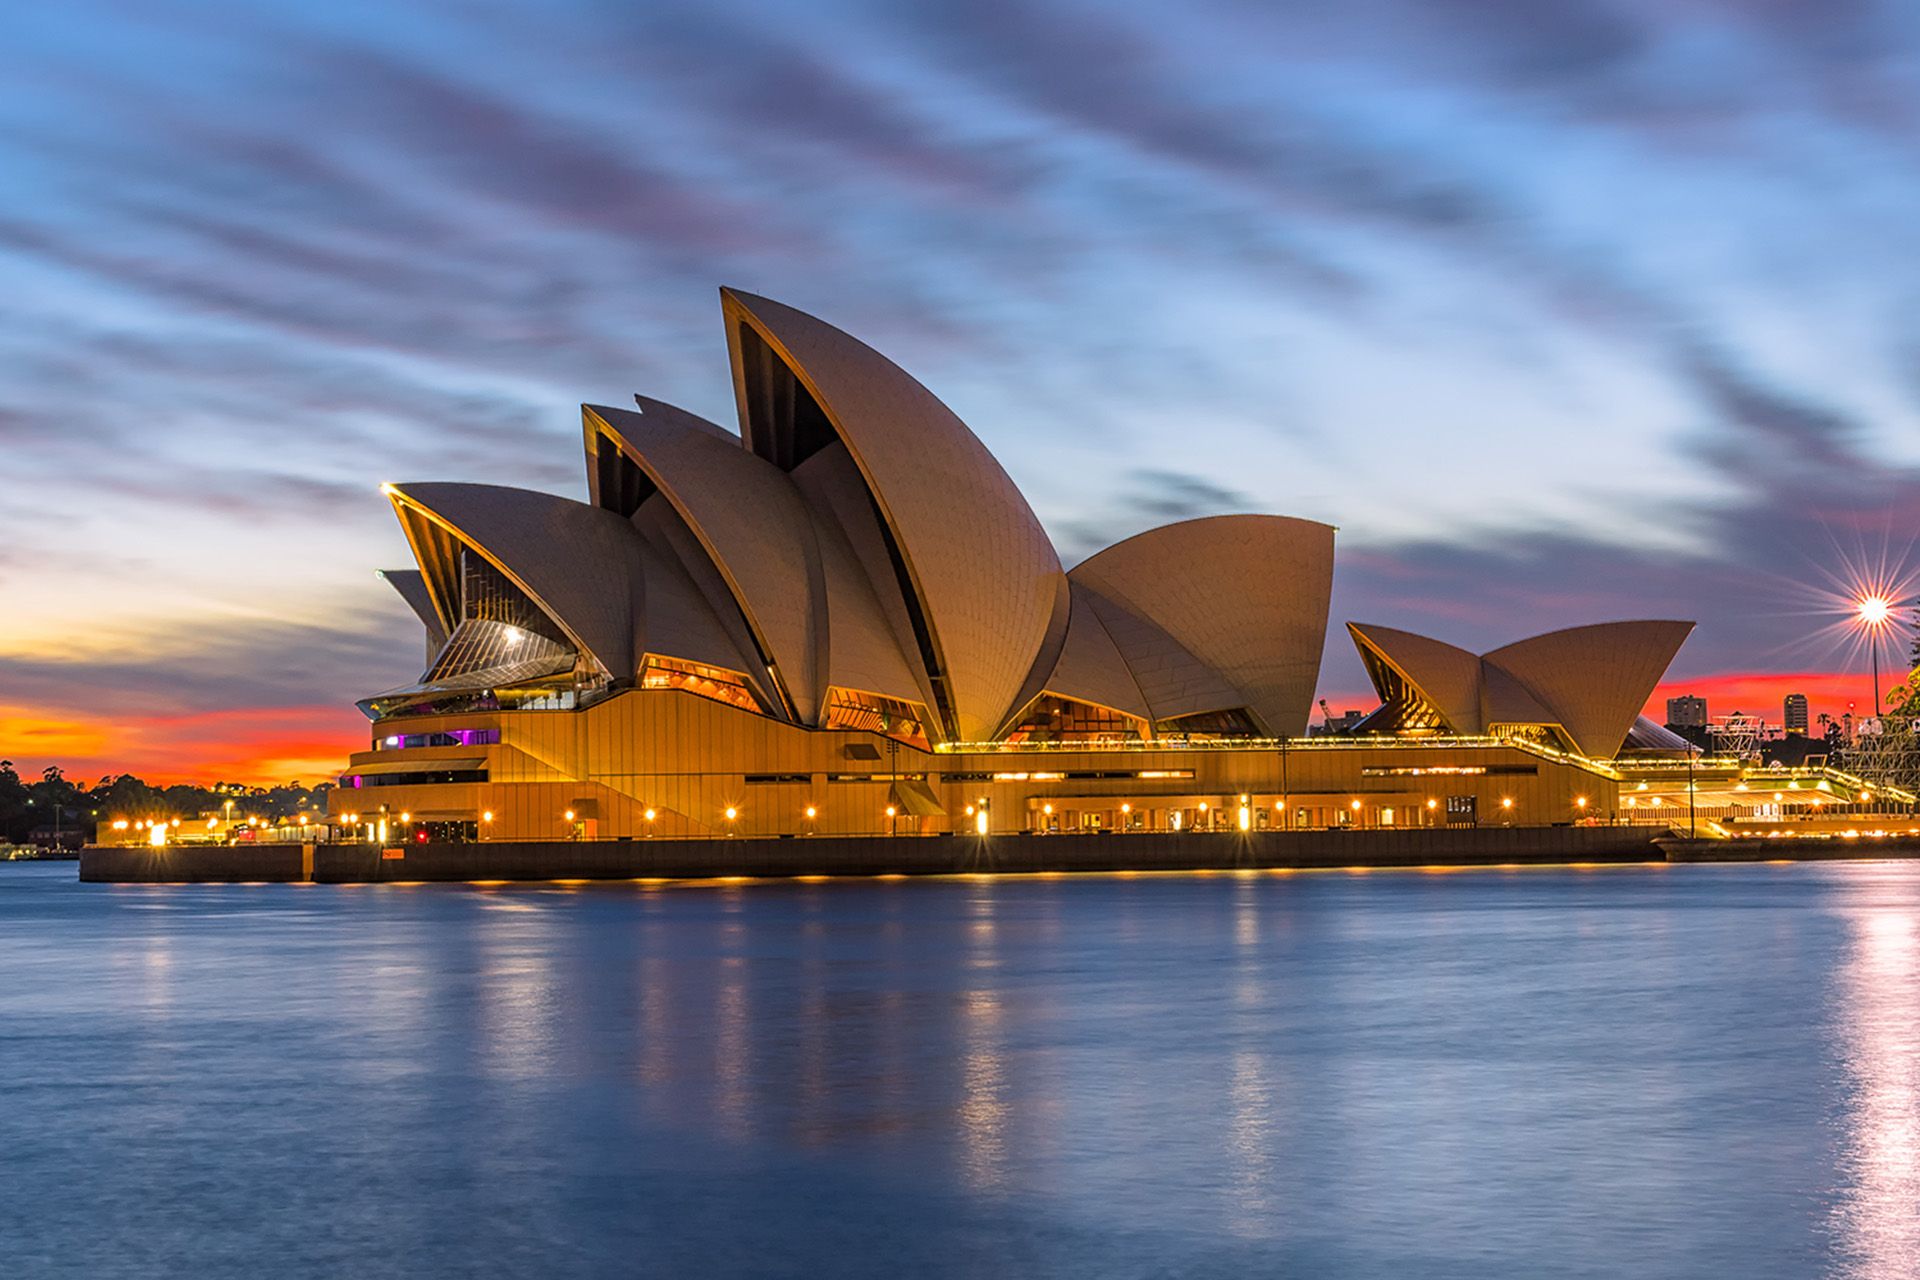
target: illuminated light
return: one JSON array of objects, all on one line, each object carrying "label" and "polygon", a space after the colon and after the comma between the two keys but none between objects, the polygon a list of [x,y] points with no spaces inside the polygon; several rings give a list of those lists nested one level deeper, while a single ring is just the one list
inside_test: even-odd
[{"label": "illuminated light", "polygon": [[987,808],[983,805],[975,812],[974,823],[975,833],[980,836],[986,836],[989,832],[989,816]]},{"label": "illuminated light", "polygon": [[1053,806],[1050,802],[1043,804],[1043,814],[1050,815],[1055,811]]},{"label": "illuminated light", "polygon": [[1362,802],[1358,799],[1354,799],[1351,803],[1350,808],[1354,811],[1359,811],[1362,807]]},{"label": "illuminated light", "polygon": [[1774,802],[1779,803],[1783,801],[1783,797],[1782,793],[1777,792],[1773,794]]},{"label": "illuminated light", "polygon": [[965,806],[965,814],[969,816],[973,815],[975,811],[975,806],[970,803]]},{"label": "illuminated light", "polygon": [[207,830],[212,830],[218,825],[218,818],[209,818],[206,823]]},{"label": "illuminated light", "polygon": [[643,814],[644,820],[648,822],[653,822],[656,817],[656,810],[652,808],[646,808]]},{"label": "illuminated light", "polygon": [[[411,821],[410,812],[403,811],[400,816],[400,821],[405,822]],[[567,815],[570,820],[572,816],[572,814],[570,810]]]},{"label": "illuminated light", "polygon": [[896,816],[897,812],[896,806],[892,805],[888,805],[885,810],[886,816],[891,819]]},{"label": "illuminated light", "polygon": [[1198,808],[1200,812],[1204,813],[1209,810],[1209,806],[1207,802],[1203,801],[1198,804]]},{"label": "illuminated light", "polygon": [[1430,797],[1426,802],[1426,808],[1429,810],[1435,810],[1438,806],[1438,801]]},{"label": "illuminated light", "polygon": [[1239,797],[1239,803],[1244,806],[1249,803],[1249,795],[1243,793]]},{"label": "illuminated light", "polygon": [[1284,811],[1286,807],[1285,801],[1277,801],[1274,806],[1276,811]]},{"label": "illuminated light", "polygon": [[1131,813],[1131,804],[1123,802],[1121,806],[1121,812],[1123,815]]},{"label": "illuminated light", "polygon": [[491,823],[494,819],[494,815],[492,811],[488,810],[483,812],[481,816],[481,820],[486,823]]},{"label": "illuminated light", "polygon": [[1662,798],[1656,796],[1652,798],[1650,802],[1652,807],[1660,807],[1664,804]]},{"label": "illuminated light", "polygon": [[114,830],[126,830],[129,826],[128,820],[124,819],[116,819],[111,825]]},{"label": "illuminated light", "polygon": [[[807,819],[811,820],[816,818],[817,814],[817,807],[810,805],[805,808],[805,815]],[[971,812],[971,806],[969,806],[969,812]]]},{"label": "illuminated light", "polygon": [[724,816],[727,821],[731,822],[737,819],[738,815],[737,807],[729,806],[724,810]]},{"label": "illuminated light", "polygon": [[[1514,803],[1511,797],[1502,798],[1501,804],[1503,809],[1511,809]],[[1656,799],[1655,804],[1660,803]]]},{"label": "illuminated light", "polygon": [[1588,799],[1584,795],[1576,797],[1575,803],[1578,808],[1585,809],[1588,805]]},{"label": "illuminated light", "polygon": [[[570,822],[574,821],[576,816],[575,811],[571,809],[564,810],[564,820]],[[407,815],[403,814],[401,819],[405,822]]]},{"label": "illuminated light", "polygon": [[147,841],[150,846],[159,847],[166,845],[168,828],[164,825],[159,823],[154,823],[149,827]]},{"label": "illuminated light", "polygon": [[1175,831],[1179,831],[1182,827],[1182,812],[1176,809],[1171,813],[1171,828]]},{"label": "illuminated light", "polygon": [[1857,607],[1857,615],[1860,621],[1869,627],[1878,627],[1885,623],[1891,614],[1893,606],[1888,599],[1880,595],[1871,595],[1859,600]]},{"label": "illuminated light", "polygon": [[176,828],[181,825],[181,820],[177,817],[172,819],[170,825]]},{"label": "illuminated light", "polygon": [[1249,831],[1251,827],[1251,808],[1243,802],[1238,811],[1238,827],[1242,832]]}]

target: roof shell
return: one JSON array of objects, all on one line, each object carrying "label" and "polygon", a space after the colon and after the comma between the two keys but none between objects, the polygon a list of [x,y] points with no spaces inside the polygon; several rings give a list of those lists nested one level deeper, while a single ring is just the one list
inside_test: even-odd
[{"label": "roof shell", "polygon": [[1150,721],[1154,715],[1124,657],[1096,610],[1091,589],[1073,583],[1070,612],[1064,644],[1055,667],[1043,685],[1043,691],[1102,706]]},{"label": "roof shell", "polygon": [[[925,621],[930,647],[954,715],[950,730],[969,740],[988,737],[1008,715],[1046,637],[1065,585],[1056,551],[1022,495],[989,451],[939,399],[890,360],[837,328],[781,303],[723,288],[730,347],[740,377],[738,325],[748,325],[774,350],[824,411],[855,462],[897,552],[912,606]],[[777,456],[770,441],[756,439],[750,417],[742,425],[749,446],[769,457]]]},{"label": "roof shell", "polygon": [[1101,551],[1071,571],[1069,579],[1153,623],[1241,693],[1241,701],[1271,734],[1302,734],[1307,726],[1324,643],[1332,580],[1334,528],[1314,521],[1270,515],[1233,515],[1190,520],[1149,530]]},{"label": "roof shell", "polygon": [[[579,650],[590,655],[614,678],[630,678],[635,671],[636,592],[643,577],[642,538],[627,520],[599,508],[545,493],[503,486],[460,483],[418,483],[385,487],[404,523],[409,514],[429,522],[479,553],[554,619]],[[446,616],[445,586],[435,588],[436,606]]]},{"label": "roof shell", "polygon": [[1456,733],[1477,734],[1485,729],[1481,701],[1481,660],[1476,654],[1432,638],[1379,625],[1348,622],[1347,627],[1358,645],[1375,653],[1416,690],[1447,720]]},{"label": "roof shell", "polygon": [[1683,621],[1628,621],[1579,626],[1528,638],[1478,656],[1431,638],[1368,624],[1348,624],[1357,645],[1379,656],[1443,715],[1457,733],[1481,733],[1499,725],[1534,724],[1557,726],[1581,754],[1608,759],[1619,752],[1645,703],[1694,625]]},{"label": "roof shell", "polygon": [[666,403],[637,397],[639,412],[583,405],[587,425],[613,441],[645,473],[686,524],[724,580],[753,637],[773,669],[773,679],[799,719],[809,723],[815,718],[820,692],[820,651],[825,642],[819,626],[822,573],[811,514],[789,475],[750,452],[717,426]]},{"label": "roof shell", "polygon": [[1644,704],[1695,625],[1691,621],[1645,620],[1605,623],[1558,630],[1511,644],[1483,655],[1488,663],[1510,674],[1557,714],[1558,721],[1584,754],[1608,758],[1617,753]]}]

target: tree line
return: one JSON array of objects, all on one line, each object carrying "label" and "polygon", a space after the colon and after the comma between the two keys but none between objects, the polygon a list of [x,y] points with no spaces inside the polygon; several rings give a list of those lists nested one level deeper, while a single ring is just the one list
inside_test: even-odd
[{"label": "tree line", "polygon": [[125,818],[131,821],[195,817],[221,811],[231,800],[235,817],[255,816],[274,820],[295,815],[302,809],[324,812],[331,783],[309,788],[294,782],[269,788],[226,783],[155,786],[129,773],[103,777],[91,786],[67,777],[59,766],[47,766],[36,781],[23,778],[10,760],[0,760],[0,842],[78,844],[91,837],[97,822]]}]

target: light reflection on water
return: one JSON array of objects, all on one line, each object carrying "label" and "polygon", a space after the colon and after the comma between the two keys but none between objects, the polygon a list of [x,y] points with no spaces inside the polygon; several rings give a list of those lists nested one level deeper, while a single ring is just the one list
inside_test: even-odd
[{"label": "light reflection on water", "polygon": [[1920,946],[1911,900],[1897,884],[1890,895],[1884,885],[1872,881],[1848,889],[1839,908],[1851,934],[1848,958],[1843,967],[1835,1030],[1844,1071],[1839,1176],[1832,1222],[1844,1275],[1864,1277],[1920,1277],[1920,997]]},{"label": "light reflection on water", "polygon": [[1920,1275],[1920,867],[1884,865],[845,883],[706,887],[108,888],[73,884],[71,867],[0,867],[0,1276],[198,1276],[735,1274],[1906,1277]]}]

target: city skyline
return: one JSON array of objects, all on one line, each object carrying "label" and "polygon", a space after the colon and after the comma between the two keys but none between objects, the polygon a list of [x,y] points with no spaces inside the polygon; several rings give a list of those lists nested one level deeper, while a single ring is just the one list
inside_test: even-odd
[{"label": "city skyline", "polygon": [[[773,29],[737,6],[559,12],[532,43],[484,7],[458,25],[343,4],[320,16],[209,9],[190,19],[107,5],[28,15],[7,51],[0,171],[20,197],[0,232],[20,318],[0,346],[11,536],[0,550],[0,744],[22,769],[264,781],[331,774],[368,733],[349,705],[375,670],[402,684],[411,617],[365,566],[407,562],[379,483],[496,476],[577,499],[577,403],[655,395],[732,425],[711,282],[776,294],[870,337],[966,419],[1026,493],[1067,564],[1145,527],[1190,515],[1264,511],[1338,525],[1333,617],[1373,619],[1475,649],[1552,627],[1615,618],[1697,616],[1702,623],[1649,705],[1682,693],[1777,717],[1784,693],[1807,693],[1813,715],[1871,703],[1865,657],[1844,627],[1850,590],[1878,588],[1908,599],[1920,488],[1920,398],[1902,336],[1910,293],[1884,263],[1911,259],[1920,96],[1900,73],[1917,18],[1894,10],[1536,14],[1522,24],[1382,2],[1364,34],[1305,16],[1198,10],[929,6],[910,21],[868,5],[829,6],[803,29]],[[1319,690],[1337,712],[1374,705],[1358,659],[1331,635]]]}]

